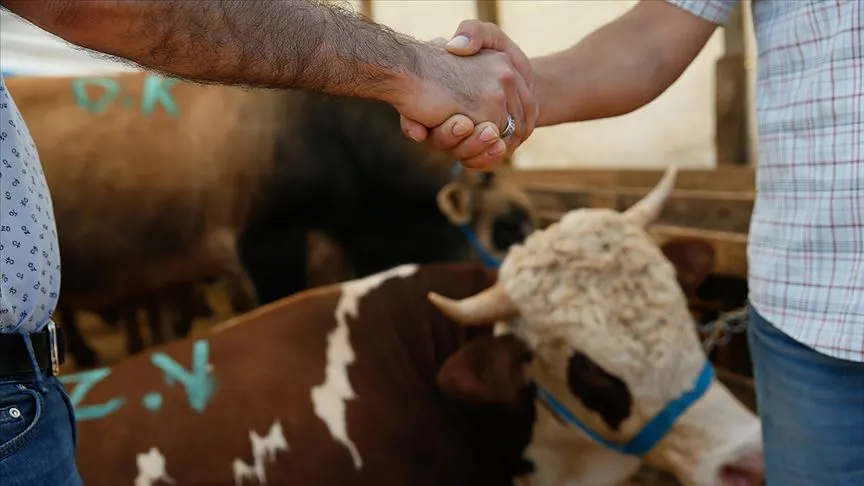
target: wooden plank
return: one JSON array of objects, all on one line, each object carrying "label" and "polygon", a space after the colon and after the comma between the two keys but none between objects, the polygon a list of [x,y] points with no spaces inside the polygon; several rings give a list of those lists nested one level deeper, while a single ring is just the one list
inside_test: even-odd
[{"label": "wooden plank", "polygon": [[723,31],[725,47],[725,54],[715,63],[716,75],[715,99],[716,117],[716,145],[718,165],[729,164],[750,165],[750,144],[748,90],[748,79],[746,65],[745,26],[742,3],[739,3]]},{"label": "wooden plank", "polygon": [[[650,227],[648,231],[660,245],[671,239],[678,238],[700,238],[711,242],[714,248],[716,257],[715,274],[724,275],[746,278],[748,273],[747,256],[747,234],[691,228],[658,224]],[[557,221],[563,216],[564,212],[539,209],[537,213],[540,223],[540,227],[544,228]]]},{"label": "wooden plank", "polygon": [[361,11],[362,15],[370,19],[373,19],[374,10],[373,7],[373,0],[360,0]]},{"label": "wooden plank", "polygon": [[747,258],[747,235],[743,234],[659,225],[654,225],[647,230],[661,245],[670,239],[682,237],[687,238],[700,238],[710,241],[714,247],[716,258],[715,273],[721,275],[727,275],[746,278],[748,273]]},{"label": "wooden plank", "polygon": [[716,136],[717,164],[750,165],[750,141],[747,92],[747,72],[745,64],[745,56],[725,56],[716,62]]},{"label": "wooden plank", "polygon": [[[672,193],[664,205],[663,211],[658,219],[658,223],[662,224],[709,230],[748,234],[753,206],[752,198],[742,197],[733,193],[724,193],[728,197],[720,198],[710,195],[692,196],[681,191]],[[616,210],[622,212],[643,198],[644,194],[621,194],[616,200]]]},{"label": "wooden plank", "polygon": [[[658,220],[660,224],[738,233],[748,233],[753,206],[753,197],[745,193],[700,191],[696,190],[676,190],[671,193]],[[622,188],[616,189],[537,190],[528,188],[526,191],[537,209],[557,212],[562,214],[569,210],[582,207],[601,207],[623,211],[632,206],[649,192],[649,188],[631,189]]]},{"label": "wooden plank", "polygon": [[475,0],[476,5],[477,19],[484,21],[499,24],[498,4],[497,0]]},{"label": "wooden plank", "polygon": [[[634,188],[652,188],[661,178],[665,169],[646,170],[642,169],[602,169],[536,170],[513,170],[514,181],[527,189],[559,189],[629,187]],[[677,173],[675,189],[739,192],[751,194],[755,193],[755,171],[753,167],[730,166],[732,165],[706,169],[681,169]]]}]

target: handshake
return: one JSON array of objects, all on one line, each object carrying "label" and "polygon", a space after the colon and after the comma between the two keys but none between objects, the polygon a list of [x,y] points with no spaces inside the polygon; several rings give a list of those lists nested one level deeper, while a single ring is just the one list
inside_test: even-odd
[{"label": "handshake", "polygon": [[454,36],[449,42],[439,39],[426,44],[419,57],[417,76],[394,105],[401,115],[401,127],[404,134],[417,142],[425,142],[434,148],[448,153],[468,168],[479,170],[489,170],[513,152],[533,132],[539,116],[539,108],[535,95],[533,70],[526,55],[494,24],[472,19],[461,23]]}]

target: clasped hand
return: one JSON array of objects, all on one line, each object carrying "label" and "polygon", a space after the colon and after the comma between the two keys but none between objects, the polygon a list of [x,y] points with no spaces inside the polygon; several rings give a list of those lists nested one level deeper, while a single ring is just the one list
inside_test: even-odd
[{"label": "clasped hand", "polygon": [[[406,136],[449,154],[466,167],[478,170],[490,170],[518,147],[534,130],[539,114],[538,104],[535,96],[533,71],[527,57],[495,24],[472,20],[462,22],[450,42],[436,40],[429,44],[447,49],[445,53],[426,65],[428,71],[423,73],[421,85],[406,103],[397,107],[401,115],[401,127]],[[508,114],[515,122],[515,132],[504,138],[499,137],[506,125]]]}]

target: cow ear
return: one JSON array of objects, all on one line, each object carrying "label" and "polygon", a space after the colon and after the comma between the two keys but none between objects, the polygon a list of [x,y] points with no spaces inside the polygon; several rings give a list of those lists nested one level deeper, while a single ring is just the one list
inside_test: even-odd
[{"label": "cow ear", "polygon": [[461,181],[453,181],[444,186],[437,194],[437,201],[439,208],[452,224],[457,225],[463,225],[470,222],[471,209],[471,195],[469,191]]},{"label": "cow ear", "polygon": [[579,398],[586,407],[598,413],[610,428],[617,430],[625,419],[630,415],[632,403],[632,396],[626,384],[622,380],[606,371],[586,355],[580,352],[575,352],[571,357],[568,364],[568,385],[572,393]]},{"label": "cow ear", "polygon": [[437,379],[439,388],[446,394],[452,397],[475,403],[496,403],[513,404],[517,403],[520,389],[526,385],[524,370],[526,364],[531,358],[531,354],[526,345],[513,335],[491,336],[478,338],[463,346],[446,361],[439,372]]},{"label": "cow ear", "polygon": [[713,271],[716,260],[716,254],[712,244],[708,240],[698,239],[673,239],[663,244],[661,248],[664,254],[675,267],[679,284],[685,291],[694,292]]}]

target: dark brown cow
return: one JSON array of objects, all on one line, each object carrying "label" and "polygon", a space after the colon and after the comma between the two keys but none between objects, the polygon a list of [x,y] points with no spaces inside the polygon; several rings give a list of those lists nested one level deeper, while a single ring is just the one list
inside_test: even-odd
[{"label": "dark brown cow", "polygon": [[[308,287],[307,232],[315,229],[338,243],[351,267],[351,275],[362,276],[406,262],[461,261],[469,258],[473,250],[463,233],[442,215],[435,197],[453,178],[454,161],[406,138],[399,129],[398,113],[388,104],[288,90],[252,90],[178,82],[141,72],[109,78],[9,78],[7,84],[36,142],[52,194],[63,266],[62,305],[100,312],[172,286],[222,277],[232,279],[247,295],[240,312]],[[495,212],[469,224],[470,228],[501,233],[495,236],[478,234],[478,240],[504,246],[522,239],[531,228],[522,198],[494,205]],[[78,358],[87,353],[71,349]]]}]

